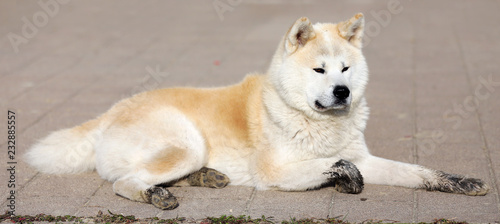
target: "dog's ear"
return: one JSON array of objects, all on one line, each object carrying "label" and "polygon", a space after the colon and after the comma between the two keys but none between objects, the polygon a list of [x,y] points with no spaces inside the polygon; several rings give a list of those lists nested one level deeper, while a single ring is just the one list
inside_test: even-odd
[{"label": "dog's ear", "polygon": [[363,47],[362,46],[362,39],[364,27],[364,17],[362,13],[359,13],[347,21],[341,22],[338,25],[339,35],[348,41],[353,45],[359,48]]},{"label": "dog's ear", "polygon": [[299,19],[298,19],[289,30],[286,35],[285,38],[285,48],[288,54],[292,54],[293,53],[300,47],[304,46],[307,42],[315,37],[315,33],[312,25],[308,18],[304,17],[303,17]]}]

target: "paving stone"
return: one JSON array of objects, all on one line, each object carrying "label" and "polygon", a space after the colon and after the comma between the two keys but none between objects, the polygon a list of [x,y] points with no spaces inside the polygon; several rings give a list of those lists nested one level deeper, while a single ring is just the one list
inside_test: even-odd
[{"label": "paving stone", "polygon": [[465,221],[477,223],[491,223],[498,222],[500,217],[498,214],[498,207],[494,206],[497,204],[496,199],[494,194],[489,194],[483,197],[475,197],[437,192],[432,192],[418,191],[418,221],[425,222],[431,222],[435,219],[444,218],[459,221]]},{"label": "paving stone", "polygon": [[384,139],[382,140],[373,138],[375,139],[367,142],[367,145],[371,153],[372,154],[379,157],[385,158],[402,162],[413,163],[413,142],[410,134],[405,136],[394,136],[394,139],[390,140],[391,139]]},{"label": "paving stone", "polygon": [[19,192],[17,202],[18,207],[16,214],[34,215],[44,213],[42,214],[63,215],[72,215],[76,213],[80,207],[84,205],[104,181],[94,173],[88,173],[90,174],[66,175],[49,175],[39,174],[31,181]]},{"label": "paving stone", "polygon": [[366,185],[362,193],[355,195],[335,193],[333,201],[333,207],[331,216],[336,217],[340,217],[351,222],[380,221],[389,222],[393,221],[404,222],[411,222],[413,219],[413,190],[399,187],[372,185]]},{"label": "paving stone", "polygon": [[333,193],[333,187],[305,192],[291,192],[269,191],[257,191],[248,208],[248,214],[252,217],[260,217],[263,215],[267,217],[272,217],[276,220],[289,220],[292,218],[326,218],[329,214],[329,210],[331,206]]}]

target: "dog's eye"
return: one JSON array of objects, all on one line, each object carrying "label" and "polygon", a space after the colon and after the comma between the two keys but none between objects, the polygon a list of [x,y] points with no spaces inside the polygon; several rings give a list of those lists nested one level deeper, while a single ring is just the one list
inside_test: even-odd
[{"label": "dog's eye", "polygon": [[325,70],[322,68],[314,68],[313,70],[318,73],[323,74],[325,73]]},{"label": "dog's eye", "polygon": [[344,66],[341,72],[343,73],[349,69],[351,67],[347,66],[345,68]]}]

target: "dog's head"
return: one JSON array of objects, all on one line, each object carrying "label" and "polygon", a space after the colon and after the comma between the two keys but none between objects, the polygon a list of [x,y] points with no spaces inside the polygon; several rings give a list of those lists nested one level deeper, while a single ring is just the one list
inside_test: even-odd
[{"label": "dog's head", "polygon": [[269,71],[270,80],[283,100],[290,106],[310,114],[326,113],[337,110],[348,110],[353,102],[361,99],[368,79],[367,65],[361,51],[364,23],[363,14],[358,14],[349,20],[335,24],[325,24],[321,23],[313,24],[305,17],[298,19],[288,31],[284,37],[273,58]]}]

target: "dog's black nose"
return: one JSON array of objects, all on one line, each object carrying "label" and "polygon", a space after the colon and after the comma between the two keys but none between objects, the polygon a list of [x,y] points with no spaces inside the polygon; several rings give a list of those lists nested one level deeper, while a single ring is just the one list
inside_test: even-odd
[{"label": "dog's black nose", "polygon": [[336,86],[333,91],[334,96],[341,100],[344,99],[348,98],[350,93],[349,89],[345,86],[341,85],[343,86]]}]

